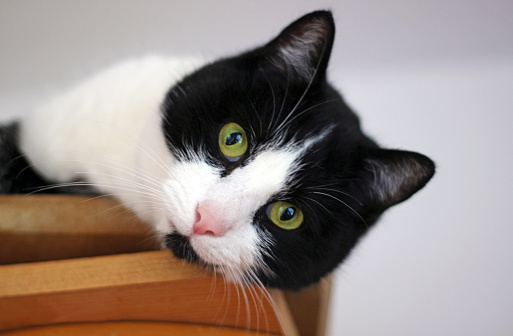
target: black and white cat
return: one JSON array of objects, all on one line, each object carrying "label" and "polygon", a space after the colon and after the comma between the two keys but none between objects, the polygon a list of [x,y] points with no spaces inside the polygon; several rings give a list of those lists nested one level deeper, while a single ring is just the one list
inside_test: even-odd
[{"label": "black and white cat", "polygon": [[[49,184],[56,186],[89,185],[102,194],[112,195],[154,228],[166,246],[178,257],[213,268],[235,282],[255,282],[276,287],[297,289],[317,281],[341,263],[357,242],[387,208],[408,198],[426,184],[434,173],[434,163],[419,153],[382,149],[361,131],[358,119],[334,88],[326,81],[326,71],[334,38],[335,28],[331,13],[318,10],[295,21],[268,44],[236,56],[199,66],[194,60],[152,57],[122,63],[96,76],[38,109],[19,123],[19,128],[3,128],[0,140],[4,142],[4,166],[0,178],[0,192],[17,192]],[[34,166],[20,172],[28,163]],[[18,153],[25,156],[13,160]]]}]

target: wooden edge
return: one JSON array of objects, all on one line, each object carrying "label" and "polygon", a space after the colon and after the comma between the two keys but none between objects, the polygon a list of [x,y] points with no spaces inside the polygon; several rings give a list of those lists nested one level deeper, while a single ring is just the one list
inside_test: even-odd
[{"label": "wooden edge", "polygon": [[296,323],[295,322],[295,318],[292,314],[290,310],[285,296],[283,291],[272,289],[269,292],[274,302],[278,316],[278,318],[286,336],[304,336],[304,333],[299,331]]},{"label": "wooden edge", "polygon": [[325,336],[327,332],[328,318],[331,301],[331,295],[333,283],[333,274],[329,274],[325,279],[321,281],[320,285],[319,300],[320,304],[319,313],[319,319],[317,325],[317,336]]},{"label": "wooden edge", "polygon": [[175,258],[167,251],[154,251],[138,253],[86,258],[6,265],[0,267],[0,297],[21,296],[67,291],[88,290],[104,287],[121,286],[168,281],[177,281],[208,278],[212,274],[201,267],[189,264]]},{"label": "wooden edge", "polygon": [[[159,336],[177,335],[186,336],[217,336],[221,335],[226,336],[261,336],[262,333],[255,331],[251,331],[233,328],[176,323],[154,322],[104,322],[100,323],[75,323],[71,324],[47,326],[32,328],[27,328],[4,332],[0,332],[0,335],[7,336],[67,336],[71,335],[76,336],[105,335],[130,336],[148,336],[146,335]],[[273,336],[280,335],[273,333],[266,333],[266,335]]]},{"label": "wooden edge", "polygon": [[331,291],[332,275],[329,275],[318,283],[310,286],[297,292],[286,291],[284,294],[295,323],[303,336],[324,336],[326,332],[326,328],[328,311]]},{"label": "wooden edge", "polygon": [[[26,327],[69,323],[128,320],[180,322],[207,325],[225,326],[288,335],[288,331],[282,329],[273,305],[263,294],[259,296],[260,289],[238,287],[225,283],[222,278],[213,276],[201,268],[186,264],[174,258],[165,251],[120,255],[13,265],[0,266],[0,331]],[[280,316],[287,315],[285,310]],[[286,309],[282,304],[279,309]]]}]

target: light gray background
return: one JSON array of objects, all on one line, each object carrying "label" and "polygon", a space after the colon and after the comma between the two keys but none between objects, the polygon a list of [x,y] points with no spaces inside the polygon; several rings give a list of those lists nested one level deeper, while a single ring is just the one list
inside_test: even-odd
[{"label": "light gray background", "polygon": [[4,1],[0,3],[0,119],[5,120],[28,111],[35,102],[49,96],[95,70],[124,58],[151,53],[222,55],[232,54],[267,41],[293,19],[313,9],[330,8],[334,10],[338,31],[330,68],[330,77],[362,117],[364,128],[385,146],[419,151],[432,157],[438,164],[438,173],[428,187],[408,201],[390,211],[337,272],[329,321],[330,335],[513,335],[513,225],[510,218],[513,162],[511,153],[513,117],[513,2],[509,0],[419,0],[299,1],[44,1]]}]

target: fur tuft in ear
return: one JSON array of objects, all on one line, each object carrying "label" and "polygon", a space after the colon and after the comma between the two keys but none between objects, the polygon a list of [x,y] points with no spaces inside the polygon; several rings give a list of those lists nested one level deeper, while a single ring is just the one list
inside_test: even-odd
[{"label": "fur tuft in ear", "polygon": [[432,160],[421,154],[413,152],[394,150],[376,150],[368,155],[364,161],[365,169],[370,175],[370,185],[366,184],[370,192],[371,202],[377,209],[382,210],[407,199],[423,187],[431,178],[434,174],[435,170],[435,166]]},{"label": "fur tuft in ear", "polygon": [[331,12],[327,11],[317,11],[308,14],[298,19],[283,30],[278,37],[269,43],[265,48],[271,48],[271,53],[270,60],[281,71],[301,77],[303,80],[310,81],[317,76],[324,76],[327,66],[332,48],[335,30],[335,26]]}]

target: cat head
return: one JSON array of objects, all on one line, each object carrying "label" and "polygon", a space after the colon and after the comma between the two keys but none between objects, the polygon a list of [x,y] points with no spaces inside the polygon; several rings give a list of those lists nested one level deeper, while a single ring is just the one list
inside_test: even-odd
[{"label": "cat head", "polygon": [[335,26],[330,12],[318,11],[304,16],[288,26],[274,39],[265,45],[237,56],[219,60],[205,66],[186,77],[170,90],[162,106],[164,132],[168,146],[175,158],[164,187],[168,226],[163,240],[176,256],[208,266],[236,282],[255,282],[275,287],[296,289],[318,281],[340,264],[359,240],[387,208],[405,200],[425,185],[434,173],[434,165],[430,159],[418,153],[381,148],[361,131],[358,119],[339,94],[326,80],[326,72],[335,34]]}]

